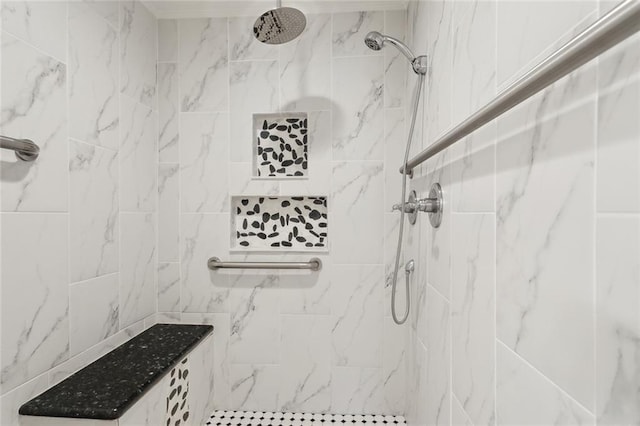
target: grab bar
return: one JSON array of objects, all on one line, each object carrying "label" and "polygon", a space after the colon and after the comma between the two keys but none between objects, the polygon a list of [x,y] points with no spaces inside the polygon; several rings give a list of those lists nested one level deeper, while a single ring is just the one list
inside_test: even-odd
[{"label": "grab bar", "polygon": [[410,160],[399,169],[401,174],[405,167],[410,177],[414,168],[444,150],[471,133],[542,90],[597,56],[640,30],[640,0],[625,0],[582,32],[560,48],[499,94],[490,102],[456,126]]},{"label": "grab bar", "polygon": [[40,149],[34,142],[28,139],[17,139],[5,136],[0,136],[0,148],[14,150],[17,158],[24,161],[33,161],[38,158]]},{"label": "grab bar", "polygon": [[322,261],[318,258],[312,258],[307,262],[223,262],[217,257],[211,257],[207,263],[209,270],[215,270],[224,268],[227,269],[292,269],[318,271],[322,269]]}]

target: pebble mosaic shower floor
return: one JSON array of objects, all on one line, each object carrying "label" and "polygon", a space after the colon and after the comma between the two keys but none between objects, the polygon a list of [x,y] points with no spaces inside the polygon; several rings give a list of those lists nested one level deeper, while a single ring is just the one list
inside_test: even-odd
[{"label": "pebble mosaic shower floor", "polygon": [[211,426],[342,426],[355,425],[359,426],[363,425],[372,426],[394,426],[407,425],[403,416],[368,415],[350,415],[328,414],[320,414],[280,412],[262,412],[228,411],[218,410],[213,413],[206,425]]}]

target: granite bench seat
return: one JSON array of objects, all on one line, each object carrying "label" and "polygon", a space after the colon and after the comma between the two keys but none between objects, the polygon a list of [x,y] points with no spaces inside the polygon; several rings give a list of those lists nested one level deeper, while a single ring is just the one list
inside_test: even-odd
[{"label": "granite bench seat", "polygon": [[214,327],[207,325],[156,324],[49,389],[21,406],[19,414],[25,416],[38,416],[111,420],[118,419],[177,364],[182,360],[203,340],[212,333]]}]

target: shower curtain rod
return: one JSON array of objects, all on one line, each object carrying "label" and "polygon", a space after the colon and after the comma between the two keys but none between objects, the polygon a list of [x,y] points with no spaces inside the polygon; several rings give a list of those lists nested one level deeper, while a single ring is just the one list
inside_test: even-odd
[{"label": "shower curtain rod", "polygon": [[444,150],[471,133],[542,90],[597,56],[640,30],[640,0],[625,0],[549,56],[504,90],[491,101],[456,126],[410,160],[400,170],[401,174],[405,168],[411,177],[415,167]]}]

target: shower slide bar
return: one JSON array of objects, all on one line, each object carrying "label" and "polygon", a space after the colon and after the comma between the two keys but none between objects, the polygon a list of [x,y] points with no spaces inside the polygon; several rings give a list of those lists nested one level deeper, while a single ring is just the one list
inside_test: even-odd
[{"label": "shower slide bar", "polygon": [[410,160],[400,170],[401,174],[405,166],[410,177],[414,168],[501,115],[534,95],[602,53],[640,30],[640,0],[625,0],[549,56],[500,93],[491,101],[456,126]]},{"label": "shower slide bar", "polygon": [[217,257],[211,257],[207,263],[209,270],[226,269],[289,269],[304,270],[319,271],[322,267],[322,261],[318,258],[312,258],[307,262],[223,262]]},{"label": "shower slide bar", "polygon": [[0,148],[5,149],[9,149],[15,151],[16,157],[24,161],[34,161],[39,156],[40,148],[32,141],[28,139],[17,139],[5,136],[0,136]]}]

